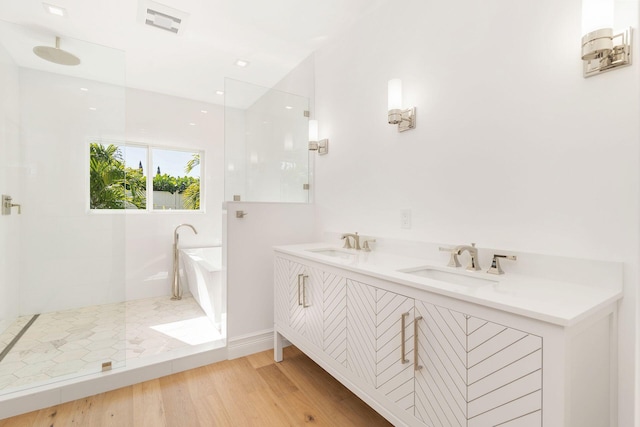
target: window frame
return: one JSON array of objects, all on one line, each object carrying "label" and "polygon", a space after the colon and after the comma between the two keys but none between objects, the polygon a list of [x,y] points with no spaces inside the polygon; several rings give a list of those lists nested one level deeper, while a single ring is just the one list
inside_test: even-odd
[{"label": "window frame", "polygon": [[[205,198],[205,186],[204,182],[205,160],[206,150],[199,148],[180,147],[160,144],[131,141],[127,141],[99,138],[89,138],[86,144],[84,160],[88,162],[85,168],[86,174],[85,186],[86,204],[86,211],[90,214],[102,215],[105,214],[145,214],[149,213],[178,214],[186,213],[193,214],[204,214],[206,205]],[[146,164],[142,166],[147,169],[146,180],[146,205],[145,209],[99,209],[91,208],[91,187],[90,182],[91,176],[91,172],[89,160],[91,155],[90,146],[93,143],[104,145],[115,145],[119,147],[138,147],[146,149]],[[153,170],[153,149],[172,151],[176,151],[200,155],[200,174],[199,178],[200,182],[200,207],[197,209],[154,209],[153,200],[153,180],[155,172]]]}]

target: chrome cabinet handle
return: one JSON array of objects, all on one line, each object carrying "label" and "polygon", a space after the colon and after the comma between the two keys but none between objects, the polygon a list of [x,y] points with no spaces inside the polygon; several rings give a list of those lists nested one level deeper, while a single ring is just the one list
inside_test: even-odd
[{"label": "chrome cabinet handle", "polygon": [[422,369],[422,367],[419,363],[418,350],[418,338],[419,330],[418,321],[422,320],[424,318],[421,316],[417,316],[414,320],[414,370],[417,371],[421,369]]},{"label": "chrome cabinet handle", "polygon": [[303,308],[305,308],[309,307],[309,304],[307,304],[306,291],[306,280],[308,277],[307,275],[303,275],[302,280],[302,304]]},{"label": "chrome cabinet handle", "polygon": [[405,319],[409,316],[408,312],[401,314],[401,360],[400,358],[401,364],[404,364],[410,362],[408,361],[410,360],[406,359],[405,348]]},{"label": "chrome cabinet handle", "polygon": [[301,292],[300,287],[301,289],[301,284],[300,279],[304,277],[304,274],[298,274],[297,278],[298,278],[297,284],[298,286],[298,290],[297,288],[298,294],[298,306],[300,306],[302,305],[301,298]]}]

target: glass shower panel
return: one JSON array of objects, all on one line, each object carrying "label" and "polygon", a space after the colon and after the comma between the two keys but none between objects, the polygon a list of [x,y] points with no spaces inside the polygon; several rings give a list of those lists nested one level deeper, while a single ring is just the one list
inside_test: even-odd
[{"label": "glass shower panel", "polygon": [[[19,123],[19,96],[18,92],[19,80],[18,67],[13,61],[7,50],[0,46],[0,95],[2,93],[0,131],[0,192],[4,196],[12,197],[12,203],[20,203],[18,190],[19,186],[19,165],[20,159],[18,127]],[[0,218],[0,281],[0,336],[17,318],[19,313],[18,308],[18,293],[15,285],[19,279],[20,218],[17,214],[17,210],[13,208],[10,216],[3,214]]]},{"label": "glass shower panel", "polygon": [[225,79],[225,200],[233,200],[235,196],[240,196],[242,201],[305,203],[309,202],[309,180],[308,119],[309,102],[307,98],[230,79]]},{"label": "glass shower panel", "polygon": [[0,336],[0,395],[125,365],[125,217],[122,212],[92,212],[89,208],[89,142],[105,140],[125,140],[125,52],[76,40],[62,38],[61,47],[82,60],[77,67],[48,62],[33,54],[33,46],[55,46],[55,34],[0,21],[0,47],[3,105],[3,128],[0,152],[10,154],[0,162],[0,194],[10,194],[15,202],[21,204],[21,213],[14,209],[11,215],[0,216],[0,228],[11,227],[9,235],[2,233],[0,249],[1,263],[12,265],[11,280],[0,281],[0,296],[11,295],[11,310],[0,304],[0,322],[8,323]]}]

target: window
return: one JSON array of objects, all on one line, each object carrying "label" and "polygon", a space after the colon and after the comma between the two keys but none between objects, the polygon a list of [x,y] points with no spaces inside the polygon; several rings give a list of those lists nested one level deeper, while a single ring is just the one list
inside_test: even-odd
[{"label": "window", "polygon": [[204,153],[200,151],[172,149],[136,144],[90,142],[89,147],[89,205],[91,210],[201,210],[201,160]]}]

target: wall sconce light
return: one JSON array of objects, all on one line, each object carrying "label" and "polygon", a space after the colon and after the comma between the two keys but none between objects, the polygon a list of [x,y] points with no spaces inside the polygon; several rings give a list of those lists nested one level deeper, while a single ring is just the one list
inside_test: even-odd
[{"label": "wall sconce light", "polygon": [[407,109],[402,109],[402,83],[401,79],[395,78],[388,81],[388,124],[398,124],[398,131],[401,132],[415,128],[415,107]]},{"label": "wall sconce light", "polygon": [[600,74],[604,72],[619,68],[623,66],[631,65],[631,50],[632,28],[625,30],[618,34],[613,34],[612,28],[602,28],[590,32],[583,36],[582,43],[583,77],[588,77]]},{"label": "wall sconce light", "polygon": [[319,155],[323,155],[328,154],[328,147],[329,143],[328,139],[318,140],[318,120],[309,120],[309,151],[317,151]]}]

